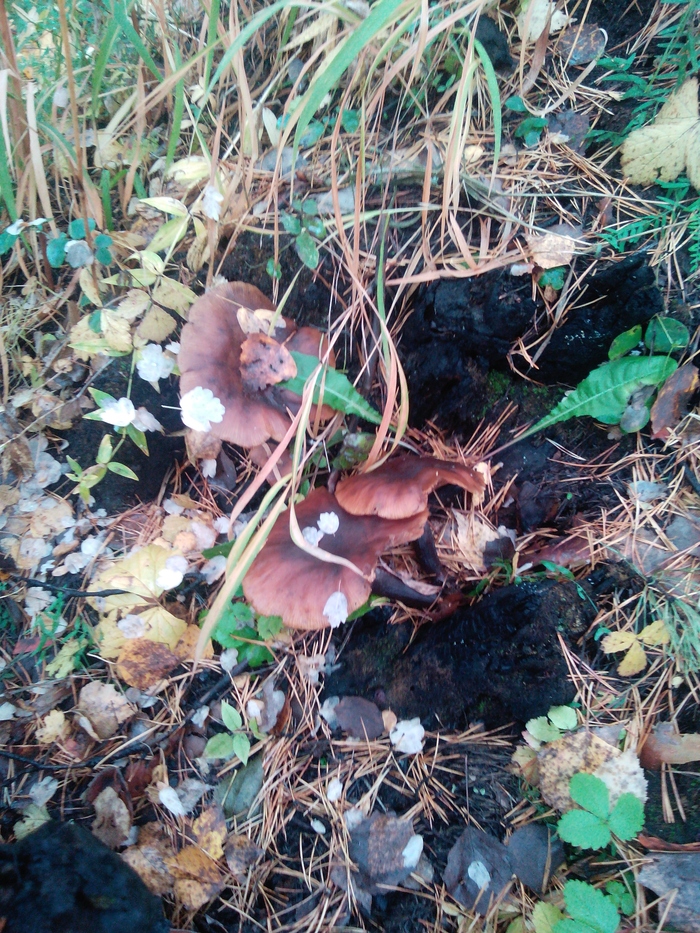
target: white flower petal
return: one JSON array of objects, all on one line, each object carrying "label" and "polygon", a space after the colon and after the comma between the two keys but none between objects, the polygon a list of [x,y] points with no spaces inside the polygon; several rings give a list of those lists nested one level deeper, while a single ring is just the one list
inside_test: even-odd
[{"label": "white flower petal", "polygon": [[339,516],[334,512],[323,512],[319,517],[317,524],[320,531],[324,534],[333,535],[338,531],[339,525]]},{"label": "white flower petal", "polygon": [[100,410],[100,416],[101,420],[116,427],[125,427],[132,423],[136,413],[135,408],[130,399],[123,397],[117,400],[112,400],[106,403],[104,407]]},{"label": "white flower petal", "polygon": [[421,725],[419,717],[409,720],[399,721],[390,733],[390,740],[393,747],[399,752],[410,755],[417,754],[423,750],[425,730]]},{"label": "white flower petal", "polygon": [[324,535],[322,531],[317,528],[307,526],[302,529],[302,536],[307,543],[313,546],[317,546]]},{"label": "white flower petal", "polygon": [[204,189],[202,201],[202,209],[205,215],[212,220],[219,221],[221,213],[221,205],[223,202],[223,195],[213,186],[209,184]]},{"label": "white flower petal", "polygon": [[136,367],[140,377],[146,381],[156,383],[162,378],[165,378],[171,374],[175,365],[175,361],[172,357],[166,356],[161,346],[157,344],[148,344],[140,351],[140,357],[136,363]]},{"label": "white flower petal", "polygon": [[188,427],[203,432],[208,432],[211,427],[211,422],[220,423],[223,419],[225,412],[225,408],[219,399],[215,397],[210,389],[197,386],[181,397],[180,406],[183,423]]},{"label": "white flower petal", "polygon": [[329,802],[336,802],[341,798],[343,789],[343,782],[336,777],[332,778],[327,787],[326,795]]},{"label": "white flower petal", "polygon": [[347,620],[348,614],[348,604],[346,596],[340,591],[336,591],[329,597],[324,606],[323,614],[329,621],[330,628],[336,628]]},{"label": "white flower petal", "polygon": [[145,634],[146,628],[141,616],[132,614],[128,614],[121,619],[116,625],[126,639],[140,638]]},{"label": "white flower petal", "polygon": [[134,427],[143,432],[154,432],[164,430],[161,424],[144,406],[138,408],[134,417],[133,422]]}]

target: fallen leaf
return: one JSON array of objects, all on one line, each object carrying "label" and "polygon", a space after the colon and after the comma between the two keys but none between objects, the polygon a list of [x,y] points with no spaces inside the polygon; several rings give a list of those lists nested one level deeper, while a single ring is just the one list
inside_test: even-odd
[{"label": "fallen leaf", "polygon": [[652,184],[659,178],[664,181],[673,181],[685,168],[692,186],[700,191],[700,126],[698,100],[698,78],[688,78],[666,101],[651,124],[632,131],[624,142],[620,150],[622,171],[633,183]]},{"label": "fallen leaf", "polygon": [[42,725],[37,728],[36,735],[37,741],[43,745],[48,745],[53,743],[62,741],[70,732],[70,725],[67,720],[65,714],[60,710],[56,709],[49,712],[42,722]]},{"label": "fallen leaf", "polygon": [[569,791],[570,780],[573,775],[580,772],[594,773],[603,763],[620,756],[620,751],[588,731],[583,731],[564,737],[543,747],[537,754],[537,759],[540,791],[545,802],[555,809],[565,812],[573,806]]},{"label": "fallen leaf", "polygon": [[117,675],[128,684],[142,691],[146,691],[154,685],[179,665],[181,659],[164,644],[152,641],[146,638],[132,638],[127,640],[122,648],[117,661]]},{"label": "fallen leaf", "polygon": [[403,883],[417,866],[423,847],[422,837],[414,834],[411,821],[384,814],[373,814],[361,822],[351,833],[348,850],[350,857],[359,869],[361,887],[370,895],[378,894],[387,886],[397,886]]},{"label": "fallen leaf", "polygon": [[698,368],[691,363],[686,363],[678,368],[663,384],[651,409],[652,438],[657,439],[667,440],[670,435],[672,429],[676,427],[685,414],[687,402],[698,387]]},{"label": "fallen leaf", "polygon": [[120,726],[134,715],[136,710],[116,689],[112,684],[108,684],[93,680],[81,689],[77,708],[87,719],[92,726],[97,736],[103,740],[111,737],[119,731]]},{"label": "fallen leaf", "polygon": [[246,835],[233,835],[229,837],[225,849],[225,856],[228,867],[236,881],[242,884],[246,881],[248,870],[263,854],[263,850],[251,841]]},{"label": "fallen leaf", "polygon": [[222,805],[227,818],[243,815],[250,816],[255,812],[254,805],[262,788],[264,779],[262,755],[258,754],[249,760],[246,766],[226,775],[215,788],[213,797],[216,802]]},{"label": "fallen leaf", "polygon": [[447,889],[453,898],[468,909],[475,911],[482,916],[486,915],[494,899],[498,899],[504,890],[510,885],[513,874],[513,870],[508,849],[494,837],[474,827],[467,827],[449,852],[447,865],[443,876]]},{"label": "fallen leaf", "polygon": [[131,351],[132,347],[132,341],[130,324],[128,320],[120,315],[117,311],[103,310],[101,314],[101,322],[100,326],[106,342],[110,348],[116,351],[125,353]]},{"label": "fallen leaf", "polygon": [[139,325],[136,331],[136,335],[139,339],[139,346],[148,343],[160,343],[174,331],[177,325],[175,320],[169,313],[158,306],[153,306],[148,311]]},{"label": "fallen leaf", "polygon": [[685,734],[678,734],[670,723],[661,723],[655,729],[646,739],[640,753],[640,759],[643,767],[655,770],[660,770],[663,763],[670,764],[684,764],[700,760],[700,735],[691,733]]},{"label": "fallen leaf", "polygon": [[587,115],[578,113],[572,110],[566,110],[553,115],[549,118],[548,131],[548,137],[550,141],[559,144],[565,143],[575,152],[582,153],[585,147],[585,140],[590,127],[590,121]]},{"label": "fallen leaf", "polygon": [[197,298],[196,294],[186,286],[169,278],[163,277],[153,291],[153,299],[159,304],[168,309],[175,311],[182,316],[185,317],[188,310],[191,305]]},{"label": "fallen leaf", "polygon": [[130,833],[132,822],[128,808],[113,787],[106,787],[97,797],[94,802],[96,818],[91,827],[92,833],[109,848],[113,850],[124,844]]},{"label": "fallen leaf", "polygon": [[521,40],[534,42],[539,38],[549,23],[549,34],[552,35],[560,31],[569,22],[569,18],[563,11],[557,10],[555,0],[526,0],[521,5],[517,18],[518,32]]},{"label": "fallen leaf", "polygon": [[140,828],[137,845],[128,848],[121,856],[128,865],[134,869],[151,892],[159,896],[170,894],[173,889],[174,880],[168,867],[168,861],[176,856],[172,844],[163,827],[159,823],[151,822]]},{"label": "fallen leaf", "polygon": [[166,860],[166,865],[174,880],[173,892],[176,900],[189,910],[198,910],[216,897],[224,887],[223,876],[215,861],[196,846],[186,846],[177,855]]},{"label": "fallen leaf", "polygon": [[599,57],[605,49],[607,42],[607,34],[596,24],[583,23],[578,25],[569,26],[561,32],[557,41],[556,50],[561,57],[567,60],[569,65],[578,65],[588,63]]},{"label": "fallen leaf", "polygon": [[192,828],[193,841],[216,862],[224,853],[224,844],[227,834],[225,815],[220,805],[214,803],[206,808],[194,822]]},{"label": "fallen leaf", "polygon": [[[273,311],[265,309],[258,309],[252,310],[241,306],[237,311],[237,319],[240,326],[244,333],[250,335],[261,333],[268,336],[272,320],[277,316],[277,311]],[[286,324],[284,319],[280,314],[275,323],[275,330],[286,330]]]},{"label": "fallen leaf", "polygon": [[660,854],[651,857],[643,865],[637,877],[637,883],[652,890],[661,900],[658,908],[661,916],[665,917],[665,925],[673,929],[681,930],[685,933],[700,933],[700,853],[696,852]]},{"label": "fallen leaf", "polygon": [[569,265],[574,254],[581,231],[566,224],[561,224],[550,229],[546,234],[540,235],[529,234],[525,237],[532,260],[542,269],[547,269]]},{"label": "fallen leaf", "polygon": [[506,843],[508,853],[513,871],[522,882],[540,895],[544,893],[549,881],[559,867],[565,860],[564,847],[549,827],[538,823],[530,823],[514,831]]},{"label": "fallen leaf", "polygon": [[349,735],[355,738],[372,740],[377,738],[384,732],[384,722],[380,711],[376,704],[363,698],[350,696],[342,699],[335,708],[336,717],[341,728]]},{"label": "fallen leaf", "polygon": [[244,388],[251,393],[263,390],[267,387],[294,378],[297,374],[297,366],[290,352],[282,345],[272,338],[261,333],[249,335],[242,345],[240,355],[240,370]]},{"label": "fallen leaf", "polygon": [[485,572],[487,568],[485,562],[485,552],[488,545],[499,540],[501,536],[498,531],[479,514],[475,512],[466,513],[453,509],[453,514],[456,524],[454,547],[457,557],[471,570],[475,572]]},{"label": "fallen leaf", "polygon": [[661,619],[645,627],[638,633],[627,631],[614,632],[606,636],[600,644],[605,653],[627,652],[617,669],[620,676],[632,676],[644,670],[649,660],[643,646],[659,646],[668,644],[670,638],[668,630]]}]

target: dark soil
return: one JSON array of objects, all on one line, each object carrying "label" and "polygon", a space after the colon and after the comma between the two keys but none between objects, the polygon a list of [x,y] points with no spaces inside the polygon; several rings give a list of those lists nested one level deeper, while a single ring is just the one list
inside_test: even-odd
[{"label": "dark soil", "polygon": [[340,658],[340,669],[328,678],[324,692],[328,695],[358,695],[375,701],[381,707],[390,708],[401,718],[419,717],[428,728],[460,728],[475,720],[483,720],[488,728],[545,714],[551,706],[571,702],[575,692],[559,642],[560,635],[567,644],[585,631],[595,615],[593,606],[572,583],[543,580],[513,585],[490,593],[475,607],[460,609],[444,622],[423,625],[411,642],[412,628],[409,624],[388,626],[373,613],[358,622]]}]

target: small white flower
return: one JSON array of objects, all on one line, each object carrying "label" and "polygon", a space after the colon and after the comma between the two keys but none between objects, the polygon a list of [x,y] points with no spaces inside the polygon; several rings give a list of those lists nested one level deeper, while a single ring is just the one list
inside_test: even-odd
[{"label": "small white flower", "polygon": [[336,777],[332,778],[327,787],[326,795],[329,802],[336,802],[341,798],[343,789],[343,782]]},{"label": "small white flower", "polygon": [[32,618],[44,609],[48,607],[55,598],[51,592],[41,587],[33,586],[26,589],[25,602],[25,609],[28,615]]},{"label": "small white flower", "polygon": [[169,786],[165,785],[160,788],[158,795],[161,803],[172,815],[178,817],[186,815],[186,811],[175,789]]},{"label": "small white flower", "polygon": [[201,572],[205,579],[207,584],[211,585],[222,576],[225,571],[227,561],[225,556],[221,555],[217,555],[206,562],[201,568]]},{"label": "small white flower", "polygon": [[263,701],[256,699],[252,699],[248,701],[246,708],[246,712],[249,719],[254,719],[259,723],[262,718],[265,707],[265,703]]},{"label": "small white flower", "polygon": [[188,568],[188,563],[186,559],[179,555],[175,555],[166,560],[165,568],[161,569],[158,573],[156,579],[156,585],[165,590],[168,590],[176,587],[182,582],[184,575]]},{"label": "small white flower", "polygon": [[116,625],[126,639],[130,639],[143,637],[145,633],[146,629],[144,622],[141,616],[133,614],[126,614]]},{"label": "small white flower", "polygon": [[328,620],[331,628],[336,628],[347,620],[348,614],[348,604],[346,596],[340,591],[336,591],[329,597],[324,606],[323,614]]},{"label": "small white flower", "polygon": [[[327,723],[332,730],[338,728],[339,724],[335,710],[340,701],[340,697],[334,696],[326,699],[319,710],[319,714]],[[318,673],[316,679],[313,683],[318,683]]]},{"label": "small white flower", "polygon": [[216,518],[213,523],[213,526],[218,533],[219,534],[227,534],[229,529],[230,520],[228,516],[223,515]]},{"label": "small white flower", "polygon": [[53,97],[53,105],[58,109],[63,109],[69,104],[69,93],[66,87],[60,86],[55,90]]},{"label": "small white flower", "polygon": [[221,205],[224,199],[222,194],[212,185],[208,184],[204,190],[202,201],[202,208],[205,216],[217,222],[220,220],[221,212]]},{"label": "small white flower", "polygon": [[339,516],[334,512],[322,512],[318,520],[317,525],[320,531],[324,534],[333,535],[338,531],[339,525]]},{"label": "small white flower", "polygon": [[100,410],[100,417],[102,421],[117,427],[125,427],[132,423],[136,414],[135,408],[130,399],[123,397],[117,400],[113,399],[106,403],[104,407]]},{"label": "small white flower", "polygon": [[175,360],[171,357],[166,356],[161,346],[157,344],[148,344],[141,350],[140,357],[136,364],[136,367],[140,377],[146,381],[153,383],[157,383],[161,378],[165,378],[171,374],[175,365]]},{"label": "small white flower", "polygon": [[302,529],[302,536],[307,543],[313,546],[317,546],[324,535],[322,531],[317,528],[307,526]]},{"label": "small white flower", "polygon": [[194,714],[191,717],[192,724],[198,728],[202,728],[204,725],[209,715],[210,709],[208,705],[204,705],[196,710]]},{"label": "small white flower", "polygon": [[137,409],[133,422],[134,427],[143,432],[154,432],[163,430],[162,425],[145,407],[142,406]]},{"label": "small white flower", "polygon": [[215,397],[210,389],[197,386],[181,397],[180,406],[183,423],[188,427],[203,432],[208,432],[211,427],[211,422],[220,423],[223,419],[225,412],[225,408],[219,399]]},{"label": "small white flower", "polygon": [[409,720],[399,721],[390,733],[390,740],[393,747],[399,752],[410,755],[417,754],[423,750],[425,730],[421,725],[419,717]]},{"label": "small white flower", "polygon": [[0,705],[0,721],[8,721],[12,719],[18,708],[11,703],[7,701]]},{"label": "small white flower", "polygon": [[200,470],[203,477],[208,478],[213,478],[216,474],[217,460],[209,458],[211,459],[203,459],[200,464]]},{"label": "small white flower", "polygon": [[167,514],[180,515],[184,513],[184,507],[176,503],[172,498],[164,499],[163,505],[163,509]]},{"label": "small white flower", "polygon": [[403,850],[402,853],[404,867],[409,868],[412,870],[416,868],[420,860],[424,845],[422,836],[418,835],[413,835]]}]

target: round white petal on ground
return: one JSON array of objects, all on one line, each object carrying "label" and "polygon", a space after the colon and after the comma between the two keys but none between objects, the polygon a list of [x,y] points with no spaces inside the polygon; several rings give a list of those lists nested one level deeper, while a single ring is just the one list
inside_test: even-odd
[{"label": "round white petal on ground", "polygon": [[317,528],[309,526],[302,529],[302,536],[307,543],[313,546],[317,546],[324,535],[322,531]]},{"label": "round white petal on ground", "polygon": [[188,562],[183,556],[176,555],[167,559],[165,567],[159,571],[156,577],[156,585],[165,590],[171,589],[176,587],[181,583],[185,573],[188,568]]},{"label": "round white petal on ground", "polygon": [[392,745],[396,751],[406,754],[416,754],[422,751],[424,742],[425,729],[421,726],[419,717],[410,720],[406,720],[398,722],[390,734],[390,740]]},{"label": "round white petal on ground", "polygon": [[223,650],[219,659],[222,670],[229,674],[238,662],[238,650],[233,648]]},{"label": "round white petal on ground", "polygon": [[317,524],[320,531],[324,534],[333,535],[338,531],[339,525],[339,516],[334,512],[324,512],[320,514]]},{"label": "round white petal on ground", "polygon": [[140,638],[144,635],[146,628],[143,620],[140,615],[128,614],[121,619],[117,624],[118,629],[126,639]]},{"label": "round white petal on ground", "polygon": [[203,477],[208,478],[213,478],[216,474],[216,467],[217,463],[216,459],[203,459],[200,464],[200,470]]},{"label": "round white petal on ground", "polygon": [[215,221],[219,221],[221,213],[221,206],[224,200],[223,196],[216,187],[209,184],[204,189],[202,201],[202,210],[207,217]]},{"label": "round white petal on ground", "polygon": [[348,616],[348,604],[346,596],[340,591],[336,591],[329,597],[324,606],[323,614],[328,620],[331,628],[336,628],[347,620]]},{"label": "round white petal on ground", "polygon": [[197,386],[181,397],[180,404],[182,420],[186,426],[202,432],[209,432],[212,423],[220,423],[223,419],[225,412],[225,408],[219,399],[215,397],[210,389]]},{"label": "round white petal on ground", "polygon": [[209,585],[213,583],[222,576],[225,571],[227,560],[225,556],[221,555],[217,555],[209,560],[202,566],[200,571]]},{"label": "round white petal on ground", "polygon": [[343,782],[336,777],[332,778],[327,787],[326,795],[329,802],[336,802],[341,798],[343,789]]},{"label": "round white petal on ground", "polygon": [[470,879],[477,885],[480,890],[488,886],[491,880],[491,876],[488,870],[482,861],[476,860],[468,865],[467,873]]},{"label": "round white petal on ground", "polygon": [[139,430],[143,432],[163,431],[162,425],[145,407],[141,406],[136,412],[132,424]]},{"label": "round white petal on ground", "polygon": [[110,424],[116,427],[125,427],[132,423],[136,413],[135,407],[130,399],[123,397],[117,400],[110,400],[100,411],[100,417],[103,422]]},{"label": "round white petal on ground", "polygon": [[403,850],[402,853],[404,867],[409,868],[412,870],[418,865],[423,849],[423,838],[419,835],[413,835]]},{"label": "round white petal on ground", "polygon": [[148,344],[141,351],[136,366],[139,376],[146,381],[153,383],[157,383],[160,379],[169,376],[172,372],[175,365],[175,361],[172,357],[166,356],[161,346],[157,344]]}]

